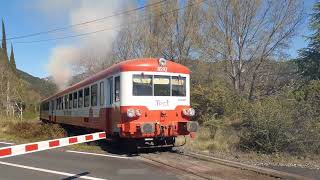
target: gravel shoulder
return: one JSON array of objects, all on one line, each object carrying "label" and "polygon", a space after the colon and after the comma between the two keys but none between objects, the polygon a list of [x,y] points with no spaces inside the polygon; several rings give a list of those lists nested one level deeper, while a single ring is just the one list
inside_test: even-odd
[{"label": "gravel shoulder", "polygon": [[286,154],[275,154],[269,155],[253,153],[231,152],[217,152],[199,151],[191,150],[187,148],[178,148],[178,150],[184,151],[188,151],[206,155],[214,157],[243,163],[245,164],[257,166],[269,168],[281,171],[295,174],[309,178],[314,179],[320,179],[320,156],[304,156],[302,157],[298,156],[294,156]]}]

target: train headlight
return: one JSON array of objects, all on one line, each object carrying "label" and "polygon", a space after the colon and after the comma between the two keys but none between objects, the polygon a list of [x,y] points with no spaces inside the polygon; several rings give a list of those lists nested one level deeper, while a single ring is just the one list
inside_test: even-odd
[{"label": "train headlight", "polygon": [[189,115],[188,110],[189,109],[183,109],[183,113],[186,117],[187,116]]},{"label": "train headlight", "polygon": [[131,118],[135,117],[136,113],[135,115],[135,110],[130,108],[130,109],[127,110],[127,115],[130,119]]},{"label": "train headlight", "polygon": [[189,116],[194,116],[195,114],[195,109],[191,108],[189,110]]},{"label": "train headlight", "polygon": [[183,109],[183,114],[186,116],[194,116],[195,114],[195,110],[192,108],[188,108],[190,109]]},{"label": "train headlight", "polygon": [[135,115],[139,117],[141,116],[141,111],[138,109],[135,110]]}]

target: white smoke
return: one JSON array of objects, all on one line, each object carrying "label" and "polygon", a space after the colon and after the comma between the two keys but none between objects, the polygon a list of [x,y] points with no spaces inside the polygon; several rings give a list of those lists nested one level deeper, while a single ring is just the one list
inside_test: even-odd
[{"label": "white smoke", "polygon": [[[65,88],[74,74],[73,67],[76,66],[85,66],[87,62],[89,65],[98,64],[98,58],[101,62],[102,57],[106,57],[106,53],[111,50],[112,44],[117,35],[117,30],[108,30],[105,31],[78,38],[72,39],[72,43],[70,43],[59,45],[52,49],[47,67],[49,75],[53,77],[54,82],[58,85],[60,89]],[[68,3],[69,6],[73,5],[68,13],[70,24],[75,24],[111,15],[115,13],[121,7],[122,1],[114,0],[98,0],[94,1],[82,0],[77,0],[76,3]],[[101,21],[80,26],[74,26],[72,29],[73,35],[91,32],[103,29],[117,27],[121,24],[122,18],[118,16],[110,18]]]},{"label": "white smoke", "polygon": [[79,50],[76,48],[72,46],[59,46],[55,48],[52,51],[49,61],[48,68],[48,73],[53,76],[52,77],[54,81],[57,85],[59,88],[63,88],[67,85],[70,78],[71,76],[72,78],[72,73],[70,69],[72,67],[70,67],[72,63],[76,63],[80,56],[79,55]]}]

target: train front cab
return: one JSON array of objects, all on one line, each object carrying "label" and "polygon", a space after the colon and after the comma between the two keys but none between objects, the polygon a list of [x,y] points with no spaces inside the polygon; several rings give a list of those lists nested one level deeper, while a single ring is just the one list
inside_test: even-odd
[{"label": "train front cab", "polygon": [[[190,81],[189,74],[185,74],[164,72],[152,72],[130,71],[128,72],[121,72],[120,77],[120,87],[114,87],[119,89],[119,99],[115,98],[119,102],[118,105],[120,113],[120,122],[118,123],[116,128],[121,138],[135,139],[156,142],[156,144],[173,144],[176,136],[183,135],[187,135],[196,132],[198,128],[198,123],[194,121],[191,121],[191,117],[196,113],[190,106]],[[115,90],[115,96],[117,96],[117,90]]]}]

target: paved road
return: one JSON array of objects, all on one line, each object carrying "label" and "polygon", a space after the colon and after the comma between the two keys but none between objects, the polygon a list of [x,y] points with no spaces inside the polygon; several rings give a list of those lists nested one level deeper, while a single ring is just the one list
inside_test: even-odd
[{"label": "paved road", "polygon": [[276,166],[268,166],[266,167],[281,171],[296,174],[298,174],[302,176],[312,178],[310,179],[320,180],[320,170],[312,169],[303,168],[299,167],[292,167]]},{"label": "paved road", "polygon": [[[122,179],[139,180],[150,179],[155,180],[162,179],[174,180],[178,179],[173,173],[148,164],[133,157],[128,157],[121,155],[116,155],[108,156],[112,154],[106,154],[107,156],[99,156],[91,154],[81,154],[73,152],[69,152],[64,149],[56,149],[52,150],[6,158],[0,159],[0,179],[12,180],[21,179],[55,179],[71,180],[74,179],[88,179],[97,180],[101,179],[114,180]],[[9,146],[5,144],[0,143],[0,147]]]}]

